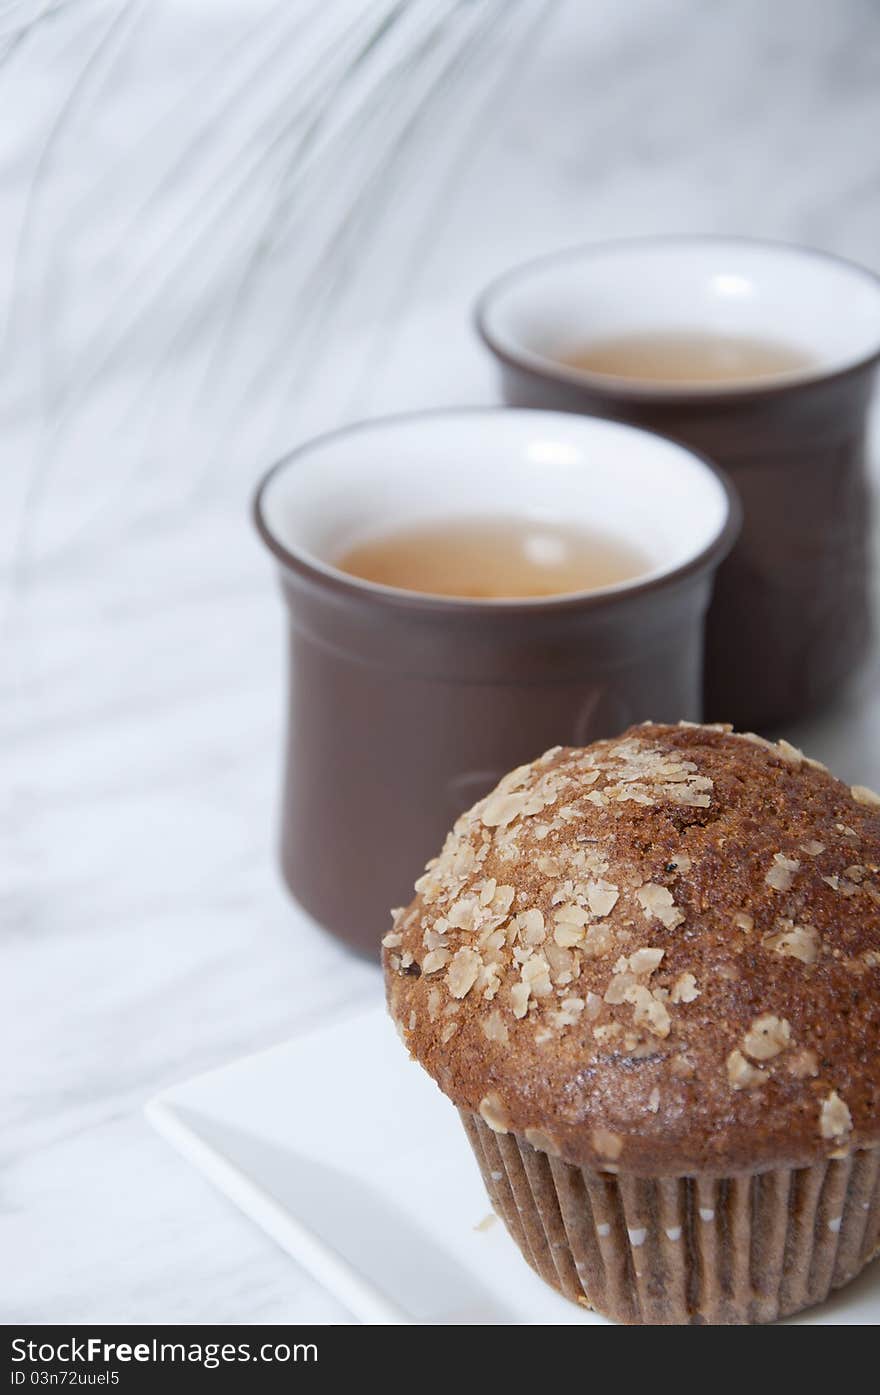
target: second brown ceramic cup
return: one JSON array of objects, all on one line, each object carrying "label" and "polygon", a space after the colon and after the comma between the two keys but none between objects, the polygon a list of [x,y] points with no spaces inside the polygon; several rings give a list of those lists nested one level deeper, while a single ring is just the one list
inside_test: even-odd
[{"label": "second brown ceramic cup", "polygon": [[[675,437],[725,467],[743,501],[744,526],[736,548],[720,571],[707,627],[705,716],[744,728],[770,729],[819,707],[834,696],[865,650],[869,629],[869,500],[865,467],[866,420],[880,348],[880,281],[871,272],[809,249],[742,239],[671,237],[586,246],[532,263],[501,278],[484,295],[477,309],[478,329],[501,365],[504,400],[514,405],[560,409],[614,418]],[[593,339],[643,333],[714,333],[787,344],[812,361],[794,376],[737,383],[692,385],[648,383],[577,371],[563,361]]]},{"label": "second brown ceramic cup", "polygon": [[[739,508],[723,476],[685,448],[629,427],[557,413],[477,409],[417,414],[362,424],[302,446],[278,465],[260,486],[255,505],[257,527],[277,561],[289,620],[289,709],[281,842],[283,872],[292,894],[323,926],[367,954],[375,955],[392,906],[407,903],[415,880],[456,816],[490,789],[505,772],[555,744],[584,744],[642,719],[700,718],[703,622],[715,572],[738,528]],[[541,599],[479,601],[429,596],[360,581],[333,566],[352,544],[399,527],[458,517],[582,523],[636,547],[645,559],[645,571],[630,582],[594,592]]]}]

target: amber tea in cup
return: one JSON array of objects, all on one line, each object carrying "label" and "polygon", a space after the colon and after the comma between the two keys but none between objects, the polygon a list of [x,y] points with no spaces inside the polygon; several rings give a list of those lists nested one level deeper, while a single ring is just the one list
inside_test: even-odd
[{"label": "amber tea in cup", "polygon": [[794,345],[778,339],[693,329],[677,332],[631,333],[599,337],[566,354],[560,361],[576,371],[646,383],[689,385],[744,384],[806,372],[816,365],[815,357]]},{"label": "amber tea in cup", "polygon": [[528,598],[594,591],[628,581],[651,569],[648,557],[626,541],[587,527],[554,522],[490,516],[478,519],[449,518],[381,533],[348,548],[335,562],[342,571],[372,583],[432,595],[478,599]]}]

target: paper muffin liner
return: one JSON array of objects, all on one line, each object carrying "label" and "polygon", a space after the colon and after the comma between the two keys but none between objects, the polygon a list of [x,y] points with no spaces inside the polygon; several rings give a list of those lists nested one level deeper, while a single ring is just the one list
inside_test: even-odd
[{"label": "paper muffin liner", "polygon": [[690,1176],[650,1179],[579,1168],[537,1150],[519,1135],[495,1133],[478,1115],[460,1111],[491,1201],[523,1255],[539,1275],[568,1298],[624,1324],[740,1324],[769,1322],[825,1300],[831,1290],[851,1280],[880,1249],[880,1147],[798,1169],[780,1169],[733,1176]]}]

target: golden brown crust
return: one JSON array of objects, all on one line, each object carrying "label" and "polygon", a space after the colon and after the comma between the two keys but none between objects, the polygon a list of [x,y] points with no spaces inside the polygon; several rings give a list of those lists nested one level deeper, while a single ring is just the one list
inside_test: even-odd
[{"label": "golden brown crust", "polygon": [[880,1140],[880,800],[862,787],[849,788],[789,746],[732,734],[727,728],[646,724],[582,750],[558,748],[510,775],[458,822],[383,943],[389,1007],[410,1050],[455,1104],[576,1164],[653,1176],[803,1165]]}]

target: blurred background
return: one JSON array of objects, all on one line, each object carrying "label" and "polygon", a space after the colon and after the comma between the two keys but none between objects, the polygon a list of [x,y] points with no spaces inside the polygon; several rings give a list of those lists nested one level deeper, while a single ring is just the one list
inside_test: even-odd
[{"label": "blurred background", "polygon": [[[729,232],[806,242],[880,268],[880,8],[871,0],[639,0],[80,0],[7,0],[0,4],[0,550],[4,654],[0,715],[4,739],[2,915],[7,1062],[15,1062],[3,1102],[2,1307],[6,1321],[267,1321],[340,1319],[334,1305],[146,1130],[140,1107],[155,1090],[378,994],[377,977],[293,912],[273,866],[282,698],[282,618],[273,575],[247,519],[251,486],[276,455],[316,430],[372,413],[418,405],[495,401],[493,369],[475,343],[468,316],[476,292],[506,265],[578,241],[654,232]],[[857,779],[857,743],[851,730],[838,773]]]}]

